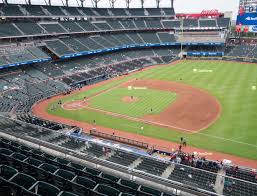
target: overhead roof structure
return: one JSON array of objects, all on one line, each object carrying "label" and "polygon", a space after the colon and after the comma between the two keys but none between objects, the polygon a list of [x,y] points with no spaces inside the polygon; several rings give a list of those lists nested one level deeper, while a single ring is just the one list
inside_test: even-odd
[{"label": "overhead roof structure", "polygon": [[[53,1],[54,1],[54,5],[71,6],[70,3],[71,1],[73,7],[75,1],[75,6],[81,7],[85,7],[85,5],[88,1],[89,2],[91,3],[93,7],[97,8],[99,7],[99,3],[105,1],[105,2],[109,2],[109,7],[114,8],[119,8],[116,4],[117,0],[22,0],[16,0],[18,1],[12,0],[0,0],[5,4],[14,4],[14,3],[18,4],[37,5],[41,5],[39,4],[45,5],[49,5],[49,6],[53,5]],[[168,3],[172,9],[174,6],[174,0],[154,0],[155,2],[152,7],[160,8],[160,4],[165,1]],[[141,8],[144,8],[145,6],[145,0],[123,0],[126,5],[127,8],[130,8],[132,3],[137,2],[139,2],[141,6]]]}]

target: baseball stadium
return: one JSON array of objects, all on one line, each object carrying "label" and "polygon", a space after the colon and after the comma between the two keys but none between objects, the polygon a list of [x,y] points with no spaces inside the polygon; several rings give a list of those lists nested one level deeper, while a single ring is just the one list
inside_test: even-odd
[{"label": "baseball stadium", "polygon": [[39,1],[35,0],[15,1],[3,0],[0,5],[0,195],[7,196],[187,196],[195,195],[204,196],[257,196],[257,17],[257,0],[241,0],[237,2],[236,16],[231,12],[220,12],[219,8],[192,13],[177,12],[176,1],[170,0],[142,1],[134,0],[67,0]]}]

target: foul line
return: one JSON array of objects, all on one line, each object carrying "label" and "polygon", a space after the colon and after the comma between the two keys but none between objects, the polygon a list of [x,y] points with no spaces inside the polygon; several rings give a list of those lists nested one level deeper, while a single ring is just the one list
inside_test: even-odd
[{"label": "foul line", "polygon": [[133,117],[132,117],[125,115],[104,110],[91,107],[87,106],[83,107],[84,108],[90,110],[99,112],[110,115],[116,117],[120,117],[125,119],[132,120],[136,122],[139,122],[153,125],[157,125],[159,126],[171,128],[184,131],[187,132],[195,133],[197,131],[190,130],[175,126],[165,124],[156,122],[157,121],[151,121],[139,118]]},{"label": "foul line", "polygon": [[215,136],[211,135],[198,132],[194,134],[199,134],[205,136],[214,138],[226,141],[228,141],[240,144],[247,145],[252,147],[257,148],[257,145],[247,143],[238,141],[237,140],[229,139],[223,137]]}]

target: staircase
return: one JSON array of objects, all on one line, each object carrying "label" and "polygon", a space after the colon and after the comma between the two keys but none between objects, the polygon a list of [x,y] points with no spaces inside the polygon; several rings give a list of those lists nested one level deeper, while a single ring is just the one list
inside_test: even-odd
[{"label": "staircase", "polygon": [[216,192],[217,193],[223,195],[224,184],[225,178],[226,173],[224,169],[222,169],[218,171],[215,184],[214,189]]},{"label": "staircase", "polygon": [[168,178],[172,172],[173,172],[175,168],[175,164],[172,163],[172,164],[165,169],[161,176],[163,178]]},{"label": "staircase", "polygon": [[144,159],[139,158],[137,159],[127,167],[132,168],[133,168],[133,169],[137,167],[143,160]]}]

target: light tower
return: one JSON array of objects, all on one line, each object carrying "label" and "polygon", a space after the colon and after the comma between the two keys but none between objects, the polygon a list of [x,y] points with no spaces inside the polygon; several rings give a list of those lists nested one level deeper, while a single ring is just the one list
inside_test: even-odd
[{"label": "light tower", "polygon": [[84,7],[84,1],[86,0],[80,0],[81,4],[81,7]]},{"label": "light tower", "polygon": [[93,4],[94,7],[97,8],[98,8],[98,2],[100,2],[100,0],[92,0]]},{"label": "light tower", "polygon": [[171,0],[171,8],[174,8],[174,0]]},{"label": "light tower", "polygon": [[125,0],[126,2],[126,7],[129,8],[130,8],[130,4],[132,0]]},{"label": "light tower", "polygon": [[112,9],[113,7],[114,9],[115,5],[116,0],[109,0],[109,2]]},{"label": "light tower", "polygon": [[158,9],[160,6],[160,1],[162,0],[156,0],[156,5]]},{"label": "light tower", "polygon": [[144,0],[141,0],[141,8],[144,8]]}]

